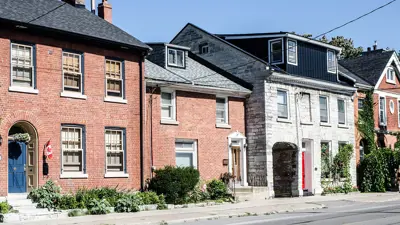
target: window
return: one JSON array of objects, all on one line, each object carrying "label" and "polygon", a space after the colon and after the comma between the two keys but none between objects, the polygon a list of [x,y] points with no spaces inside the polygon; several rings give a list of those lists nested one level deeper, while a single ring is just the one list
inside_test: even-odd
[{"label": "window", "polygon": [[327,60],[328,72],[332,73],[336,73],[337,71],[337,66],[336,53],[334,51],[330,50],[328,50],[327,53]]},{"label": "window", "polygon": [[35,88],[34,59],[34,55],[33,46],[24,45],[12,43],[11,46],[11,86],[18,87]]},{"label": "window", "polygon": [[205,54],[209,53],[209,47],[207,43],[203,44],[202,43],[199,47],[199,50],[200,54]]},{"label": "window", "polygon": [[107,97],[118,97],[123,98],[124,79],[123,62],[114,60],[106,59],[106,93]]},{"label": "window", "polygon": [[380,97],[379,102],[379,122],[381,126],[385,126],[386,124],[386,102],[385,97]]},{"label": "window", "polygon": [[338,123],[341,124],[346,124],[346,105],[344,100],[342,99],[338,99]]},{"label": "window", "polygon": [[297,61],[298,60],[297,53],[297,41],[293,40],[288,40],[288,63],[293,65],[297,65],[298,64]]},{"label": "window", "polygon": [[364,103],[365,99],[358,99],[358,111],[362,111],[364,106]]},{"label": "window", "polygon": [[386,82],[389,83],[395,84],[395,70],[392,68],[388,68],[386,76]]},{"label": "window", "polygon": [[62,173],[76,173],[85,174],[85,154],[84,156],[85,148],[84,127],[77,125],[63,125],[61,132],[62,154]]},{"label": "window", "polygon": [[398,125],[400,128],[400,100],[398,100]]},{"label": "window", "polygon": [[331,159],[330,146],[330,142],[321,142],[321,178],[330,178],[330,171]]},{"label": "window", "polygon": [[183,50],[179,50],[173,49],[168,48],[168,65],[176,66],[180,67],[184,67],[185,65],[185,61],[184,52]]},{"label": "window", "polygon": [[82,72],[82,55],[68,52],[63,52],[63,91],[69,91],[82,93],[82,85],[83,81]]},{"label": "window", "polygon": [[126,146],[125,129],[117,128],[105,128],[105,143],[106,157],[107,155],[106,162],[106,173],[110,173],[117,172],[124,173],[126,170],[126,162],[125,164],[126,156]]},{"label": "window", "polygon": [[227,98],[216,98],[216,123],[219,124],[228,124],[228,103]]},{"label": "window", "polygon": [[389,101],[389,105],[390,113],[393,114],[394,112],[394,107],[395,109],[394,102],[395,101],[391,100]]},{"label": "window", "polygon": [[175,97],[175,92],[167,92],[163,91],[162,93],[161,91],[161,115],[162,119],[172,120],[176,120],[176,116]]},{"label": "window", "polygon": [[301,93],[300,104],[300,110],[301,122],[309,123],[312,122],[311,105],[310,98],[310,94],[308,93]]},{"label": "window", "polygon": [[288,111],[288,98],[287,91],[279,90],[277,92],[278,99],[277,97],[278,113],[278,118],[282,118],[287,119],[289,118]]},{"label": "window", "polygon": [[270,52],[269,53],[269,62],[274,64],[283,63],[283,40],[281,39],[278,39],[274,40],[270,40],[269,43]]},{"label": "window", "polygon": [[328,101],[328,97],[324,96],[320,96],[319,98],[320,104],[320,122],[327,123],[329,122],[329,112]]},{"label": "window", "polygon": [[192,167],[197,168],[197,149],[196,142],[191,140],[178,140],[175,142],[176,160],[176,166],[181,167]]}]

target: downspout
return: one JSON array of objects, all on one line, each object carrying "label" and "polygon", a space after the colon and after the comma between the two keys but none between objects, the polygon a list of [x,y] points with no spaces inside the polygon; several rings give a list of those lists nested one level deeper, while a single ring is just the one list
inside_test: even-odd
[{"label": "downspout", "polygon": [[[295,96],[295,104],[296,122],[295,120],[296,126],[296,132],[298,149],[299,158],[297,159],[301,159],[300,162],[298,161],[299,165],[302,165],[302,141],[300,137],[300,124],[299,113],[300,115],[298,100],[299,102],[299,97],[300,93],[296,91]],[[304,168],[303,167],[301,171],[300,168],[300,166],[298,166],[298,171],[297,175],[301,177],[301,181],[303,179],[302,174],[302,170],[304,170]],[[302,185],[302,181],[301,183],[297,186]],[[299,193],[298,193],[299,195],[301,194]],[[303,195],[302,193],[301,196]],[[300,193],[300,190],[299,191]]]},{"label": "downspout", "polygon": [[144,180],[144,129],[143,125],[144,121],[143,114],[143,97],[144,99],[143,90],[143,78],[144,80],[143,73],[143,64],[145,55],[142,55],[139,60],[139,76],[140,104],[140,175],[141,183],[140,181],[141,190],[144,191],[144,185],[145,187]]}]

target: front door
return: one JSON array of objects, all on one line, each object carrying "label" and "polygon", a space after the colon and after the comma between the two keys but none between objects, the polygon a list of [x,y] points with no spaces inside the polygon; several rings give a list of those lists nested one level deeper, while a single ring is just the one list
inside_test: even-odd
[{"label": "front door", "polygon": [[232,173],[235,178],[236,181],[239,182],[241,181],[240,162],[240,147],[236,146],[238,147],[232,147],[232,156],[233,160],[232,161],[232,167],[233,173]]},{"label": "front door", "polygon": [[25,170],[26,162],[26,144],[22,142],[9,141],[8,150],[8,166],[9,164],[8,173],[8,189],[9,193],[22,193],[26,192],[26,174]]}]

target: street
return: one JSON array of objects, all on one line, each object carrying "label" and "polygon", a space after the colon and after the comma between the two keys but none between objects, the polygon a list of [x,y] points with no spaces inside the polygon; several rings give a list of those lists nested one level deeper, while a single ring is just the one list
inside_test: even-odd
[{"label": "street", "polygon": [[309,224],[311,225],[318,224],[331,225],[342,224],[385,225],[400,224],[400,201],[392,201],[380,203],[374,203],[364,202],[362,203],[345,200],[339,201],[320,202],[327,206],[324,209],[300,211],[291,213],[285,213],[269,215],[263,215],[245,214],[240,217],[234,217],[227,219],[220,219],[194,222],[190,223],[183,223],[189,225],[201,225],[205,224],[210,225],[268,225],[285,225]]}]

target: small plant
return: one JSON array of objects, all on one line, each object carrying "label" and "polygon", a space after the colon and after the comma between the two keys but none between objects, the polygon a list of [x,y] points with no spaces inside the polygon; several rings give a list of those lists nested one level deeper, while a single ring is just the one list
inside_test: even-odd
[{"label": "small plant", "polygon": [[79,209],[76,209],[69,211],[68,214],[69,217],[73,217],[84,216],[88,214],[88,211],[86,210]]},{"label": "small plant", "polygon": [[225,184],[225,183],[220,180],[218,180],[214,179],[209,182],[207,186],[207,190],[209,194],[211,199],[214,200],[221,199],[227,197],[228,193],[228,190]]},{"label": "small plant", "polygon": [[139,209],[139,205],[142,205],[143,203],[140,197],[136,194],[125,194],[116,202],[115,211],[116,212],[122,213],[127,212],[136,212],[140,211]]},{"label": "small plant", "polygon": [[0,214],[5,214],[9,212],[12,208],[8,203],[7,201],[3,201],[5,202],[0,202]]},{"label": "small plant", "polygon": [[27,133],[17,133],[13,135],[12,134],[13,141],[18,142],[23,142],[28,143],[31,139],[30,135]]},{"label": "small plant", "polygon": [[147,192],[140,192],[136,194],[141,200],[142,201],[144,205],[159,204],[160,202],[159,196],[154,192],[150,191],[145,191]]},{"label": "small plant", "polygon": [[33,203],[38,203],[37,206],[39,208],[46,208],[49,210],[58,208],[58,206],[61,196],[60,191],[61,193],[61,188],[57,185],[51,180],[48,180],[43,186],[32,190],[28,195],[28,199],[31,199]]},{"label": "small plant", "polygon": [[109,207],[111,206],[107,200],[105,199],[99,200],[95,199],[91,199],[88,205],[88,212],[93,215],[98,215],[110,213],[109,212],[108,206]]},{"label": "small plant", "polygon": [[80,207],[78,207],[78,202],[76,200],[75,196],[68,194],[69,195],[65,195],[61,196],[61,197],[58,204],[58,208],[62,210],[72,209],[76,209]]}]

